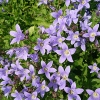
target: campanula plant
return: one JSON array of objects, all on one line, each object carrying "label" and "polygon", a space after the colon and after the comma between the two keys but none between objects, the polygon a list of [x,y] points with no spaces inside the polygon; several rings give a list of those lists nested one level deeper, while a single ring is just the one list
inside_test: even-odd
[{"label": "campanula plant", "polygon": [[[6,11],[8,11],[1,14],[9,14],[12,20],[8,21],[12,27],[10,29],[8,33],[9,39],[7,38],[9,42],[9,49],[6,49],[5,54],[1,53],[0,62],[0,86],[1,90],[6,98],[12,100],[74,100],[100,100],[100,34],[99,15],[100,5],[98,0],[64,0],[60,1],[52,0],[41,0],[37,1],[31,0],[27,2],[23,0],[17,4],[21,4],[20,8],[23,6],[26,8],[21,9],[15,8],[18,10],[13,10],[17,2],[14,2],[14,7],[11,1],[9,1],[8,6],[12,8],[12,12],[11,14],[7,8]],[[26,16],[25,14],[27,9],[29,9]],[[5,35],[1,35],[0,37],[3,36]],[[18,11],[17,13],[16,15],[16,11]],[[12,25],[14,21],[14,25]],[[5,39],[6,35],[4,38]]]}]

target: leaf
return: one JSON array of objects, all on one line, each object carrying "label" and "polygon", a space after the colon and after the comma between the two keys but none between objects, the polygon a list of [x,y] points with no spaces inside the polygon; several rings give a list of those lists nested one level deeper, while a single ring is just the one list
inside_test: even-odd
[{"label": "leaf", "polygon": [[29,30],[29,34],[31,37],[34,32],[34,26],[31,27],[27,30]]}]

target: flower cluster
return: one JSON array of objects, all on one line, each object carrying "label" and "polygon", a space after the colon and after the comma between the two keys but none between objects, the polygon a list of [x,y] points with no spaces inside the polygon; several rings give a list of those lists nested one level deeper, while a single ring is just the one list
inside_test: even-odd
[{"label": "flower cluster", "polygon": [[[90,49],[93,48],[98,49],[99,43],[98,37],[99,39],[100,37],[99,24],[97,24],[92,27],[91,16],[86,12],[84,12],[85,10],[90,8],[90,4],[91,0],[65,0],[65,4],[67,9],[64,12],[63,9],[55,10],[51,12],[51,16],[52,16],[54,20],[52,24],[47,28],[43,27],[39,27],[42,33],[45,37],[46,38],[41,37],[37,39],[36,45],[34,47],[30,47],[27,45],[20,47],[13,48],[7,51],[6,54],[9,55],[10,59],[12,58],[12,62],[10,62],[0,57],[0,63],[2,66],[0,69],[0,83],[1,89],[4,93],[4,95],[8,97],[11,94],[12,97],[14,97],[14,100],[42,100],[39,98],[43,98],[46,94],[46,92],[52,91],[57,92],[58,90],[63,91],[67,94],[68,100],[81,100],[81,95],[79,94],[86,93],[90,95],[91,96],[87,99],[90,100],[99,100],[100,98],[100,88],[98,88],[94,91],[90,89],[86,89],[83,85],[82,88],[76,88],[79,86],[76,86],[77,82],[78,81],[74,79],[74,74],[71,74],[75,68],[72,66],[76,60],[75,58],[80,54],[85,52],[86,54],[88,50],[89,50],[93,53]],[[18,24],[16,24],[16,31],[10,31],[10,35],[14,37],[11,41],[11,45],[16,43],[18,44],[22,41],[27,40],[28,35],[23,32]],[[100,73],[99,75],[100,68],[96,66],[98,65],[95,63],[92,65],[86,66],[86,70],[91,69],[90,73],[96,72],[98,74],[98,78],[100,78]],[[42,4],[46,5],[51,7],[53,0],[41,0],[38,4],[39,7]],[[82,63],[84,67],[87,59],[85,54],[85,58],[86,58]],[[30,53],[30,48],[32,48],[33,53]],[[53,57],[58,60],[54,61],[53,62]],[[90,63],[92,63],[91,59],[90,58]],[[99,6],[98,4],[98,8],[99,10]],[[71,4],[71,9],[70,7]],[[82,16],[81,14],[82,11]]]}]

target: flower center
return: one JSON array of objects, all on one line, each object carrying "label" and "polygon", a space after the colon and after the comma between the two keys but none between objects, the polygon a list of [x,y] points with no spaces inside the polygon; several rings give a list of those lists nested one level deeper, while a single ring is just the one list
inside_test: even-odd
[{"label": "flower center", "polygon": [[35,79],[37,77],[34,75],[32,75],[32,79]]},{"label": "flower center", "polygon": [[33,93],[32,95],[32,99],[35,99],[36,97]]},{"label": "flower center", "polygon": [[44,85],[42,85],[41,88],[43,90],[45,90],[46,86]]},{"label": "flower center", "polygon": [[64,17],[62,16],[58,17],[62,19]]},{"label": "flower center", "polygon": [[58,41],[60,43],[62,43],[63,40],[61,39],[63,38],[59,38]]},{"label": "flower center", "polygon": [[93,31],[90,35],[90,37],[95,37],[96,35],[95,31],[94,33]]},{"label": "flower center", "polygon": [[74,94],[74,91],[72,90],[70,90],[70,94]]},{"label": "flower center", "polygon": [[70,53],[70,51],[69,50],[65,50],[64,53],[67,57]]},{"label": "flower center", "polygon": [[41,42],[40,45],[42,48],[44,44]]},{"label": "flower center", "polygon": [[52,82],[55,83],[56,83],[56,79],[53,79]]},{"label": "flower center", "polygon": [[65,80],[69,79],[68,78],[68,76],[64,75],[61,77]]},{"label": "flower center", "polygon": [[96,70],[97,68],[97,66],[93,66],[93,70]]},{"label": "flower center", "polygon": [[60,72],[57,72],[57,75],[60,76]]},{"label": "flower center", "polygon": [[82,4],[84,5],[85,4],[85,0],[82,0]]},{"label": "flower center", "polygon": [[44,68],[44,71],[47,72],[49,70],[46,68]]},{"label": "flower center", "polygon": [[78,39],[78,35],[74,34],[73,37],[74,39]]},{"label": "flower center", "polygon": [[6,70],[6,74],[8,74],[8,72],[10,71]]},{"label": "flower center", "polygon": [[95,98],[99,97],[99,95],[96,91],[95,93],[94,91],[93,96]]}]

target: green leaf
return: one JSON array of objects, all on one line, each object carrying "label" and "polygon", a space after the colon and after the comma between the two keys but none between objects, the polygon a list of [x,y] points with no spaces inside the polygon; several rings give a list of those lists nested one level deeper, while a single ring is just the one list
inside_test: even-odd
[{"label": "green leaf", "polygon": [[34,32],[34,26],[33,26],[28,29],[29,31],[29,36],[33,36],[32,35]]}]

